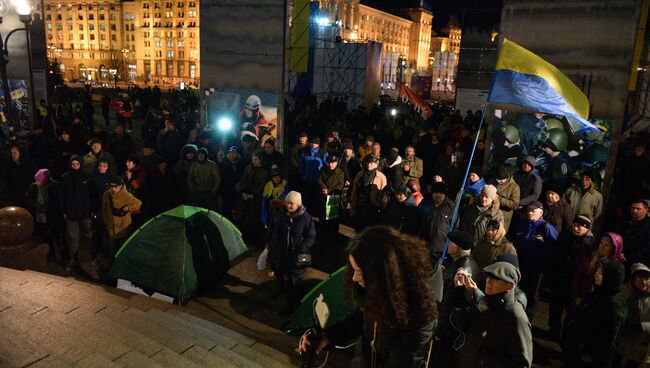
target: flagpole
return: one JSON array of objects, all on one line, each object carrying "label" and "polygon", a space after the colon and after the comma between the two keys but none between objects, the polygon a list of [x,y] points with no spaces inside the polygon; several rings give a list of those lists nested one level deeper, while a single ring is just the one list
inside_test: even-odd
[{"label": "flagpole", "polygon": [[[450,226],[449,232],[453,231],[464,192],[465,184],[467,180],[478,141],[480,136],[480,132],[482,128],[484,122],[487,109],[487,102],[483,109],[482,115],[473,145],[473,149],[472,149],[463,180],[461,186],[460,190],[457,197],[455,207],[452,218]],[[439,261],[440,264],[442,264],[446,256],[448,249],[449,242],[449,238],[446,238],[445,244],[442,255]]]}]

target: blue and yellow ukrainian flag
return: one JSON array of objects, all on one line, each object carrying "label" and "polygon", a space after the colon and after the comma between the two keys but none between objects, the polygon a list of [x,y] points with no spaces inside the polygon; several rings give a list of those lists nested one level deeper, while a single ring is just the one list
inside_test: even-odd
[{"label": "blue and yellow ukrainian flag", "polygon": [[589,113],[589,100],[573,82],[554,66],[528,50],[511,41],[504,39],[498,59],[494,77],[488,98],[488,103],[515,105],[539,112],[566,116],[576,132],[598,129],[587,120]]}]

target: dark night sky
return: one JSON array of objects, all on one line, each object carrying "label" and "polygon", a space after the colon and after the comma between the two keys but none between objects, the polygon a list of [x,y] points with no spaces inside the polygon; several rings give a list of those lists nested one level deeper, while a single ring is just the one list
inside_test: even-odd
[{"label": "dark night sky", "polygon": [[464,20],[464,27],[477,27],[481,29],[489,30],[494,26],[499,24],[502,4],[502,0],[401,0],[362,0],[362,3],[377,7],[383,9],[417,7],[420,3],[420,1],[424,1],[426,8],[432,10],[434,17],[434,29],[438,29],[447,24],[450,15],[456,15],[461,23]]}]

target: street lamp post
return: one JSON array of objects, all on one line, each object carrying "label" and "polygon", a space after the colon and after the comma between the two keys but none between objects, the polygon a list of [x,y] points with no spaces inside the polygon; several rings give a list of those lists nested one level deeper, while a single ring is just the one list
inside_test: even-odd
[{"label": "street lamp post", "polygon": [[[17,117],[14,114],[14,110],[11,104],[11,93],[7,74],[8,54],[8,42],[12,34],[18,31],[26,31],[29,65],[29,70],[30,86],[33,90],[29,92],[31,95],[32,109],[36,110],[35,99],[33,88],[33,81],[31,59],[31,55],[29,35],[29,27],[32,21],[31,12],[32,8],[27,0],[12,0],[11,4],[18,14],[20,21],[26,26],[23,28],[18,28],[9,32],[3,42],[1,34],[0,37],[0,70],[2,81],[2,85],[5,101],[5,114],[10,126],[10,131],[12,139],[17,132],[19,128]],[[2,22],[2,18],[8,13],[9,7],[5,0],[0,0],[0,25]]]}]

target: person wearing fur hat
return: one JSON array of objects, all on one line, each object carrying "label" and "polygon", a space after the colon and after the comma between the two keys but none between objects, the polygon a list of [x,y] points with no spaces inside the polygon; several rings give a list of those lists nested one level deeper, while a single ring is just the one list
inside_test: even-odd
[{"label": "person wearing fur hat", "polygon": [[217,200],[217,195],[221,181],[221,177],[218,166],[216,163],[208,159],[208,152],[206,148],[200,148],[197,153],[197,161],[193,162],[188,173],[188,185],[192,199],[193,205],[210,209],[216,210]]},{"label": "person wearing fur hat", "polygon": [[499,202],[497,192],[497,188],[489,184],[484,186],[480,194],[476,203],[471,205],[463,211],[460,221],[459,230],[473,234],[475,240],[481,239],[486,235],[487,225],[491,220],[496,220],[502,223],[504,219],[503,214],[499,208]]},{"label": "person wearing fur hat", "polygon": [[650,363],[647,355],[650,344],[650,268],[641,263],[635,263],[630,268],[630,279],[628,284],[626,302],[628,309],[628,315],[622,330],[618,350],[621,358],[620,367],[628,368],[635,367],[641,367]]},{"label": "person wearing fur hat", "polygon": [[504,227],[506,232],[509,230],[514,211],[519,207],[520,197],[520,189],[506,166],[500,166],[497,173],[496,180],[497,193],[500,205],[500,209],[504,216]]},{"label": "person wearing fur hat", "polygon": [[102,215],[109,237],[109,255],[114,255],[124,241],[130,234],[130,226],[132,223],[132,214],[139,212],[142,202],[126,190],[123,179],[117,175],[110,178],[110,189],[103,194],[102,207]]},{"label": "person wearing fur hat", "polygon": [[[533,355],[533,345],[531,329],[531,325],[522,306],[516,297],[516,289],[521,279],[522,274],[518,268],[510,262],[500,261],[483,268],[486,279],[485,296],[481,297],[478,304],[461,313],[465,318],[464,322],[458,318],[453,319],[465,333],[465,342],[460,351],[460,358],[458,366],[462,368],[487,367],[531,367]],[[467,273],[459,272],[455,279],[456,285],[462,285],[470,292],[477,290],[477,285]]]},{"label": "person wearing fur hat", "polygon": [[582,301],[577,311],[568,321],[566,325],[566,331],[561,345],[565,363],[567,367],[613,367],[615,355],[618,338],[625,323],[628,312],[626,303],[621,293],[625,274],[624,265],[617,259],[602,259],[596,262],[591,291]]},{"label": "person wearing fur hat", "polygon": [[594,173],[590,170],[581,171],[579,184],[575,184],[568,188],[562,197],[572,208],[575,216],[581,215],[589,217],[597,227],[599,223],[603,208],[603,199],[602,195],[594,186],[593,181],[595,177]]},{"label": "person wearing fur hat", "polygon": [[316,230],[311,216],[306,210],[302,203],[302,197],[299,192],[291,191],[285,196],[285,209],[279,219],[277,226],[274,226],[270,237],[268,259],[273,269],[277,286],[277,294],[286,292],[286,312],[290,311],[297,306],[298,302],[300,282],[307,266],[307,262],[299,262],[299,258],[305,260],[307,256],[311,257],[311,249],[316,239]]},{"label": "person wearing fur hat", "polygon": [[89,246],[92,235],[92,195],[93,191],[92,186],[92,176],[83,170],[83,157],[79,155],[72,155],[69,163],[71,170],[62,175],[61,180],[60,202],[62,206],[63,213],[66,223],[66,242],[68,246],[68,255],[70,258],[65,270],[70,271],[77,263],[77,255],[81,245]]},{"label": "person wearing fur hat", "polygon": [[539,201],[534,201],[527,206],[527,218],[520,220],[515,225],[511,232],[512,234],[511,240],[516,248],[522,274],[522,278],[519,286],[526,295],[528,302],[526,313],[532,318],[536,312],[537,300],[539,286],[543,271],[547,262],[556,243],[558,235],[556,229],[543,219],[544,207]]}]

